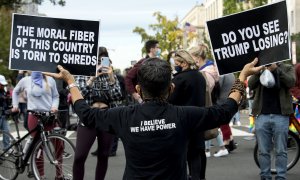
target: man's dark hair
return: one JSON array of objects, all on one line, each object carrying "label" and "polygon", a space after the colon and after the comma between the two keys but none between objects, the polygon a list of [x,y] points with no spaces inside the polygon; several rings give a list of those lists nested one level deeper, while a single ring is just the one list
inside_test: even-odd
[{"label": "man's dark hair", "polygon": [[171,75],[172,69],[170,65],[164,60],[162,60],[158,58],[149,58],[144,61],[139,69],[138,74],[138,83],[141,87],[142,94],[143,98],[154,99],[164,99],[168,92],[171,81]]},{"label": "man's dark hair", "polygon": [[145,43],[145,47],[146,53],[150,53],[150,49],[153,48],[155,48],[156,44],[160,43],[156,40],[149,40]]}]

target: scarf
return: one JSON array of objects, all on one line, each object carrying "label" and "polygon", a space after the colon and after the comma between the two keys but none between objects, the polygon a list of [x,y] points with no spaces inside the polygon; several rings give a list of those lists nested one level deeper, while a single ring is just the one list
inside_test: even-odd
[{"label": "scarf", "polygon": [[212,65],[214,65],[214,62],[210,60],[207,60],[205,64],[201,67],[199,69],[200,71],[206,67]]},{"label": "scarf", "polygon": [[43,74],[42,73],[37,71],[33,71],[31,74],[32,81],[36,86],[37,84],[40,88],[44,87],[42,86],[43,82],[42,84],[43,78]]}]

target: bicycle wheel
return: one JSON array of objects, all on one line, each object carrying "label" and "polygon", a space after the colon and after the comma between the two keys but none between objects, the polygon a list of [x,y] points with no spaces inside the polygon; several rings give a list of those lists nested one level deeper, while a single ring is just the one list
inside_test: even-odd
[{"label": "bicycle wheel", "polygon": [[61,135],[55,134],[47,135],[48,141],[45,143],[41,140],[37,143],[32,154],[31,161],[31,165],[33,173],[36,179],[39,180],[42,178],[53,179],[64,177],[64,179],[73,179],[72,174],[72,169],[74,156],[75,152],[75,148],[72,142],[65,137]]},{"label": "bicycle wheel", "polygon": [[9,133],[5,131],[0,130],[0,179],[3,180],[12,180],[16,179],[18,175],[17,166],[19,151],[18,152],[19,149],[17,145],[12,147],[6,152],[4,154],[4,143],[7,143],[8,146],[11,146],[15,141],[14,137]]},{"label": "bicycle wheel", "polygon": [[[287,148],[288,161],[287,162],[287,170],[289,170],[295,166],[299,159],[300,153],[300,141],[296,134],[290,131],[289,132]],[[271,152],[271,172],[272,174],[276,174],[276,165],[275,167],[276,158],[275,149],[273,148]],[[259,154],[258,151],[258,147],[257,142],[254,149],[254,159],[257,166],[259,167],[259,163],[258,158]]]}]

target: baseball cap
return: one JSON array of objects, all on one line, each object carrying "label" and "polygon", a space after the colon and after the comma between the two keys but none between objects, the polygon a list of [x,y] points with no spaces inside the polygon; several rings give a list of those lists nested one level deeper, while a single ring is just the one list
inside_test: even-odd
[{"label": "baseball cap", "polygon": [[7,82],[4,76],[2,75],[0,75],[0,84],[5,85],[7,85]]}]

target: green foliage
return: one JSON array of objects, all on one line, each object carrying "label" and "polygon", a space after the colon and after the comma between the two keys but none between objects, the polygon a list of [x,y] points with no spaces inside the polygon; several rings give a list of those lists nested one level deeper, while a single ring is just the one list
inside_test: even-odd
[{"label": "green foliage", "polygon": [[[0,7],[4,7],[8,9],[11,9],[16,10],[22,6],[23,5],[29,4],[30,3],[34,3],[40,5],[45,1],[43,0],[26,0],[28,1],[20,0],[1,0],[0,3]],[[57,5],[64,6],[66,2],[64,1],[66,0],[49,0],[53,5]]]},{"label": "green foliage", "polygon": [[234,13],[239,12],[238,9],[238,4],[236,0],[224,0],[223,3],[223,15],[228,15]]},{"label": "green foliage", "polygon": [[[161,49],[163,53],[163,57],[166,59],[168,52],[178,49],[179,49],[181,44],[182,44],[183,38],[183,32],[179,27],[179,22],[178,17],[172,20],[167,19],[167,17],[163,15],[159,12],[155,12],[153,15],[156,19],[157,23],[149,25],[149,29],[151,29],[154,33],[154,35],[149,35],[146,31],[146,30],[140,27],[135,27],[133,31],[133,33],[139,34],[141,37],[141,42],[145,42],[151,39],[159,40],[159,44]],[[142,53],[145,54],[145,50],[143,48]]]},{"label": "green foliage", "polygon": [[250,0],[250,1],[254,8],[255,7],[256,7],[264,5],[268,3],[268,1],[266,0]]},{"label": "green foliage", "polygon": [[[11,79],[14,80],[16,76],[17,72],[15,71],[8,70],[10,47],[11,27],[12,17],[12,13],[17,11],[22,5],[25,5],[32,2],[32,3],[41,4],[45,1],[43,0],[32,0],[28,1],[20,0],[0,0],[0,38],[1,36],[0,45],[0,74],[4,75],[7,79]],[[48,0],[54,5],[59,5],[64,6],[65,4],[65,0]]]},{"label": "green foliage", "polygon": [[[247,6],[248,5],[251,4],[252,7],[256,7],[264,5],[268,3],[268,0],[247,0],[243,1],[239,0],[224,0],[223,3],[223,14],[225,15],[229,15],[235,13],[236,13],[240,12],[248,9],[247,8],[249,8],[249,6]],[[246,8],[245,10],[244,6],[246,2]]]},{"label": "green foliage", "polygon": [[0,7],[0,32],[1,36],[0,47],[0,74],[2,74],[6,77],[11,77],[12,75],[12,71],[9,71],[8,68],[9,59],[10,43],[11,24],[11,21],[12,11],[2,7],[1,9]]}]

